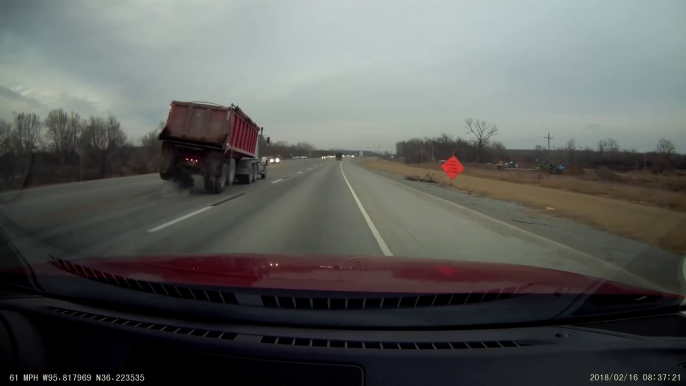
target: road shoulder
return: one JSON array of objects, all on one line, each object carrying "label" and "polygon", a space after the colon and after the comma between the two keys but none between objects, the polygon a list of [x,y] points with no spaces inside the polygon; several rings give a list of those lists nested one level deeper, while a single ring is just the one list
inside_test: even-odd
[{"label": "road shoulder", "polygon": [[355,165],[373,173],[409,187],[472,210],[502,222],[569,247],[580,252],[590,255],[640,276],[652,282],[659,283],[668,288],[681,288],[683,257],[673,252],[639,241],[624,237],[577,222],[571,219],[549,215],[544,211],[533,209],[517,203],[500,200],[433,184],[405,180],[403,175],[370,167],[361,160],[354,160]]}]

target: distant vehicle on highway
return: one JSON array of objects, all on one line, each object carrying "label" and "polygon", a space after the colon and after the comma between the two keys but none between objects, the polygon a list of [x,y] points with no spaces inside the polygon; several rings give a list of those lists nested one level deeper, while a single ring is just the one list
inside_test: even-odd
[{"label": "distant vehicle on highway", "polygon": [[343,154],[339,152],[340,153],[336,153],[336,160],[338,161],[342,161],[343,155]]},{"label": "distant vehicle on highway", "polygon": [[267,167],[266,159],[259,157],[259,141],[269,142],[269,138],[264,139],[263,130],[245,113],[237,106],[232,105],[228,107],[208,102],[188,102],[172,101],[166,125],[158,137],[162,144],[160,168],[160,177],[164,180],[178,181],[184,186],[192,186],[193,182],[192,175],[199,175],[203,177],[205,190],[212,193],[220,193],[226,185],[232,185],[235,178],[245,184],[254,183],[258,174],[266,179]]},{"label": "distant vehicle on highway", "polygon": [[269,163],[272,164],[280,164],[281,158],[281,157],[277,155],[278,156],[273,156],[269,158]]}]

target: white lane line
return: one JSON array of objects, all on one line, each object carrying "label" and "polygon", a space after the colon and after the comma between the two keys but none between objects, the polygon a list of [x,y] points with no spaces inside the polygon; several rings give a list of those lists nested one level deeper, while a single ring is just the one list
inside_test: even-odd
[{"label": "white lane line", "polygon": [[209,206],[188,214],[171,221],[149,230],[146,232],[152,233],[174,224],[191,217],[212,208],[213,207]]},{"label": "white lane line", "polygon": [[302,170],[300,171],[298,171],[297,174],[299,174],[303,172]]},{"label": "white lane line", "polygon": [[283,180],[283,178],[279,179],[276,180],[271,182],[273,184],[279,182]]},{"label": "white lane line", "polygon": [[393,255],[378,231],[353,189],[343,171],[341,162],[340,169],[345,181],[351,192],[355,201],[357,204],[362,214],[370,229],[380,248],[385,256],[393,256]]}]

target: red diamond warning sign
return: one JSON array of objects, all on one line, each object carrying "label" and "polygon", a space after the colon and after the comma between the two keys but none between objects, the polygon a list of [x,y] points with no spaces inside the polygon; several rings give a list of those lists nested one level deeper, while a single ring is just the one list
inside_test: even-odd
[{"label": "red diamond warning sign", "polygon": [[447,161],[443,163],[442,167],[443,169],[452,180],[464,170],[463,166],[455,156],[451,156]]}]

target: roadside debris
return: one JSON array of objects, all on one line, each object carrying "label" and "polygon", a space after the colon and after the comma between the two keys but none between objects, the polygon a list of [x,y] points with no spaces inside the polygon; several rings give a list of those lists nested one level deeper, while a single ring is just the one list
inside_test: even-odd
[{"label": "roadside debris", "polygon": [[423,177],[421,177],[417,175],[405,177],[405,180],[421,182],[434,184],[438,182],[434,179],[435,172],[430,174],[428,173]]}]

